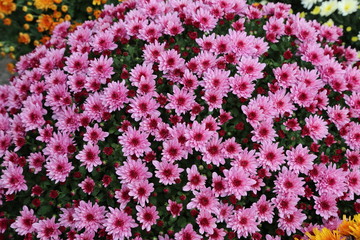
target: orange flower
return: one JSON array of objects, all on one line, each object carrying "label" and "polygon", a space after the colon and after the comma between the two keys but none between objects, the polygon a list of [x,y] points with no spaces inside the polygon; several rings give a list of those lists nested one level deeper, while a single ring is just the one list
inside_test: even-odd
[{"label": "orange flower", "polygon": [[34,0],[34,4],[37,9],[43,10],[47,10],[49,8],[53,8],[54,4],[54,1],[52,0]]},{"label": "orange flower", "polygon": [[28,44],[30,43],[30,38],[29,34],[20,32],[18,37],[18,41],[19,43]]},{"label": "orange flower", "polygon": [[34,18],[32,14],[28,13],[29,14],[26,14],[24,18],[25,18],[25,20],[29,22],[33,21]]},{"label": "orange flower", "polygon": [[12,2],[14,1],[12,0],[1,0],[0,3],[0,13],[2,13],[6,15],[11,14],[11,12],[15,11],[16,9],[16,4]]},{"label": "orange flower", "polygon": [[12,22],[10,18],[6,18],[4,19],[3,20],[3,24],[8,26],[11,25]]},{"label": "orange flower", "polygon": [[40,40],[40,42],[44,44],[51,39],[50,38],[49,36],[43,36]]},{"label": "orange flower", "polygon": [[8,63],[7,66],[7,70],[10,74],[14,74],[15,72],[15,65],[12,63]]},{"label": "orange flower", "polygon": [[37,21],[38,23],[38,28],[39,32],[42,32],[50,29],[53,23],[54,22],[52,17],[49,15],[41,14],[38,19]]},{"label": "orange flower", "polygon": [[95,10],[93,14],[95,17],[95,18],[99,18],[101,14],[101,10]]}]

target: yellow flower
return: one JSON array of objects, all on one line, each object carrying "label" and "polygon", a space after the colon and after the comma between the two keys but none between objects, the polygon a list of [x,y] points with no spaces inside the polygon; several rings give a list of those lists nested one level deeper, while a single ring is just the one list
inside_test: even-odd
[{"label": "yellow flower", "polygon": [[355,239],[360,239],[360,222],[356,222],[358,223],[352,226],[350,226],[351,234],[351,236],[355,237]]},{"label": "yellow flower", "polygon": [[54,6],[54,1],[52,0],[34,0],[34,4],[37,9],[43,10],[47,10],[48,8],[52,8],[53,4]]},{"label": "yellow flower", "polygon": [[71,16],[68,14],[67,13],[64,17],[65,22],[66,21],[70,21],[71,20]]},{"label": "yellow flower", "polygon": [[306,14],[305,12],[301,12],[300,15],[301,18],[305,18]]},{"label": "yellow flower", "polygon": [[20,32],[18,37],[18,41],[19,43],[28,44],[30,43],[30,38],[29,34]]},{"label": "yellow flower", "polygon": [[23,27],[25,30],[29,30],[30,29],[30,25],[28,24],[24,24]]},{"label": "yellow flower", "polygon": [[11,52],[15,51],[15,47],[14,46],[10,46],[9,49],[10,53]]},{"label": "yellow flower", "polygon": [[16,4],[12,2],[14,1],[12,0],[1,0],[0,3],[0,13],[2,13],[6,15],[10,14],[14,11],[16,10]]},{"label": "yellow flower", "polygon": [[49,15],[41,14],[38,19],[37,21],[38,23],[38,28],[44,31],[40,31],[38,32],[42,32],[48,30],[49,30],[54,21],[53,22],[53,18]]},{"label": "yellow flower", "polygon": [[352,42],[355,42],[359,40],[357,36],[353,36],[351,39]]},{"label": "yellow flower", "polygon": [[321,11],[320,6],[315,6],[311,13],[311,14],[316,15],[318,15],[320,12]]},{"label": "yellow flower", "polygon": [[28,7],[27,6],[23,6],[22,9],[25,13],[26,12],[28,11]]},{"label": "yellow flower", "polygon": [[25,21],[29,22],[33,21],[34,18],[32,14],[28,13],[29,14],[26,14],[24,18],[25,18]]},{"label": "yellow flower", "polygon": [[101,0],[93,0],[92,3],[94,5],[100,5],[101,4]]},{"label": "yellow flower", "polygon": [[86,9],[87,13],[91,13],[93,11],[92,7],[88,6]]},{"label": "yellow flower", "polygon": [[349,227],[354,225],[355,223],[355,221],[350,218],[348,220],[345,215],[344,217],[343,215],[343,220],[339,226],[338,225],[338,229],[339,233],[345,236],[351,235],[350,234],[350,229]]},{"label": "yellow flower", "polygon": [[334,22],[331,18],[326,22],[323,24],[326,25],[330,27],[334,26]]},{"label": "yellow flower", "polygon": [[61,7],[61,11],[66,12],[68,11],[68,6],[66,5],[62,5]]},{"label": "yellow flower", "polygon": [[63,1],[61,0],[54,0],[54,3],[59,4]]},{"label": "yellow flower", "polygon": [[320,7],[320,15],[323,16],[328,16],[330,15],[337,10],[337,0],[332,0],[323,2],[322,3]]}]

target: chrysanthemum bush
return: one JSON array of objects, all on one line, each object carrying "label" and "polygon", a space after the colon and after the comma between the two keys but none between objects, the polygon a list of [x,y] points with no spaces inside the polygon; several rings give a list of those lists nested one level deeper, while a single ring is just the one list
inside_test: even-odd
[{"label": "chrysanthemum bush", "polygon": [[2,0],[0,3],[0,31],[2,34],[0,41],[0,55],[3,56],[7,54],[11,57],[17,59],[21,56],[32,51],[37,45],[45,43],[49,39],[52,32],[56,25],[65,21],[70,21],[74,26],[87,20],[96,18],[101,14],[101,10],[106,2],[113,3],[118,3],[118,0],[44,0]]},{"label": "chrysanthemum bush", "polygon": [[[301,0],[296,1],[290,0],[282,0],[281,2],[292,4],[292,9],[295,12],[300,12],[306,19],[313,20],[315,19],[321,23],[329,25],[335,25],[339,26],[343,28],[345,34],[340,38],[348,45],[350,45],[355,48],[360,49],[360,30],[359,25],[360,21],[360,17],[359,0]],[[276,2],[278,1],[271,0],[268,2]]]},{"label": "chrysanthemum bush", "polygon": [[1,106],[0,131],[1,179],[1,230],[5,239],[171,239],[181,240],[252,238],[280,239],[307,232],[314,226],[332,227],[343,214],[352,215],[359,211],[360,175],[360,74],[355,50],[338,44],[337,40],[342,33],[338,27],[322,26],[314,20],[310,22],[289,13],[290,6],[285,4],[247,5],[243,0],[185,1],[129,1],[116,6],[108,5],[97,20],[87,22],[71,31],[67,22],[58,25],[48,43],[23,56],[17,64],[17,76],[11,79],[11,85],[0,87]]}]

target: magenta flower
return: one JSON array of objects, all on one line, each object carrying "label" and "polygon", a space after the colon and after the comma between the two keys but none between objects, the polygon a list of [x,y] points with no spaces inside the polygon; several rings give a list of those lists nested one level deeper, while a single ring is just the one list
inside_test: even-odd
[{"label": "magenta flower", "polygon": [[249,208],[247,209],[243,209],[235,211],[233,215],[228,219],[227,223],[227,227],[232,229],[233,230],[237,233],[238,238],[245,237],[246,237],[260,230],[258,229],[257,225],[258,225],[256,214],[254,209],[253,208]]},{"label": "magenta flower", "polygon": [[175,184],[175,180],[180,178],[180,173],[183,172],[183,169],[178,167],[178,165],[177,164],[173,164],[169,162],[162,162],[154,161],[152,162],[156,169],[155,174],[156,177],[159,178],[159,182],[165,185],[168,185]]},{"label": "magenta flower", "polygon": [[232,167],[228,170],[224,170],[225,179],[228,183],[228,188],[227,190],[229,195],[233,194],[239,201],[243,197],[241,196],[246,196],[247,192],[248,191],[252,190],[252,186],[257,182],[255,181],[249,177],[248,173],[247,173],[241,169],[233,167]]},{"label": "magenta flower", "polygon": [[193,228],[192,224],[187,224],[185,228],[181,229],[179,232],[175,233],[175,240],[185,240],[189,239],[194,240],[201,240],[202,238],[201,236],[196,233],[193,229]]},{"label": "magenta flower", "polygon": [[106,215],[106,222],[104,223],[105,229],[106,232],[113,237],[114,240],[122,240],[126,238],[128,238],[132,236],[131,229],[137,227],[138,225],[133,218],[119,209],[115,208],[116,209],[109,207],[110,211]]},{"label": "magenta flower", "polygon": [[52,219],[45,219],[33,224],[34,229],[36,230],[37,236],[40,240],[59,240],[60,238],[59,236],[61,233],[59,229],[58,230],[59,226],[56,222],[55,224],[55,217],[50,218]]},{"label": "magenta flower", "polygon": [[291,150],[287,150],[286,152],[288,164],[290,168],[290,170],[292,170],[297,173],[299,172],[302,173],[307,174],[313,167],[313,162],[317,157],[317,156],[313,154],[309,154],[309,151],[307,147],[303,147],[301,143],[296,147]]},{"label": "magenta flower", "polygon": [[35,223],[39,220],[37,218],[34,214],[34,210],[33,209],[29,209],[27,206],[23,206],[23,208],[20,212],[20,215],[22,216],[18,216],[15,221],[11,224],[11,228],[15,229],[15,230],[18,234],[22,236],[26,235],[30,233],[31,235],[35,230],[35,229],[33,225]]},{"label": "magenta flower", "polygon": [[140,180],[129,184],[130,191],[129,192],[129,196],[132,196],[142,207],[146,205],[144,204],[149,202],[149,197],[154,190],[153,186],[155,185],[153,183],[149,183],[148,180]]},{"label": "magenta flower", "polygon": [[50,157],[48,161],[46,162],[45,166],[47,174],[48,177],[56,183],[59,182],[65,182],[70,173],[74,168],[74,166],[72,166],[71,162],[69,162],[67,157],[61,155],[59,156]]},{"label": "magenta flower", "polygon": [[151,177],[152,173],[148,172],[148,169],[145,164],[140,160],[126,160],[128,161],[124,161],[123,166],[121,166],[116,169],[116,173],[121,183],[130,183],[138,181],[145,180]]},{"label": "magenta flower", "polygon": [[135,155],[138,157],[142,156],[143,154],[151,151],[150,144],[150,143],[147,138],[148,136],[149,135],[136,129],[131,127],[121,136],[119,136],[119,143],[122,144],[122,150],[124,155],[127,156]]},{"label": "magenta flower", "polygon": [[214,232],[214,228],[216,228],[216,222],[215,224],[216,219],[207,211],[200,211],[200,213],[197,218],[196,221],[200,228],[199,232],[202,234],[205,232],[209,234],[213,234]]},{"label": "magenta flower", "polygon": [[137,205],[136,207],[137,213],[137,220],[141,223],[141,227],[144,231],[145,228],[148,232],[149,231],[151,230],[151,226],[155,224],[157,219],[159,219],[158,211],[157,211],[155,206],[149,207],[150,206],[142,207],[141,207]]},{"label": "magenta flower", "polygon": [[207,211],[212,213],[216,211],[216,207],[217,208],[219,203],[213,192],[210,188],[207,188],[200,190],[200,192],[195,191],[192,193],[196,196],[187,204],[187,209],[191,209],[196,208],[200,210],[201,211]]},{"label": "magenta flower", "polygon": [[25,178],[23,174],[23,168],[15,165],[14,164],[10,164],[9,166],[2,171],[3,172],[1,176],[0,183],[1,187],[7,189],[6,194],[11,194],[16,193],[20,191],[25,191],[29,188],[28,187],[26,183]]},{"label": "magenta flower", "polygon": [[80,201],[79,206],[75,208],[74,216],[75,223],[74,225],[77,230],[81,230],[85,228],[86,233],[87,232],[95,232],[101,227],[102,227],[105,222],[105,207],[101,206],[100,207],[97,203],[93,204],[89,201],[88,202],[82,201]]},{"label": "magenta flower", "polygon": [[88,143],[88,144],[84,146],[84,149],[80,151],[78,155],[76,155],[76,159],[77,159],[81,162],[81,166],[85,166],[87,170],[87,171],[92,172],[94,167],[101,165],[102,163],[99,156],[100,152],[100,150],[97,144],[94,145],[90,143]]}]

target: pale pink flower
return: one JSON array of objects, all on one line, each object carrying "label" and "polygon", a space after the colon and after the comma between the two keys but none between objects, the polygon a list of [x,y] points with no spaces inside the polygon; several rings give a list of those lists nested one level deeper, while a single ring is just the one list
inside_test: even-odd
[{"label": "pale pink flower", "polygon": [[205,32],[209,32],[215,28],[217,21],[217,20],[208,10],[204,8],[201,8],[197,10],[193,17],[195,21],[199,22],[199,28],[200,30]]},{"label": "pale pink flower", "polygon": [[58,156],[49,157],[45,165],[47,176],[56,183],[61,182],[65,182],[70,173],[74,168],[74,166],[72,166],[71,162],[69,162],[67,157],[62,155],[58,155]]},{"label": "pale pink flower", "polygon": [[237,233],[238,238],[245,237],[247,237],[252,234],[260,230],[258,229],[257,225],[260,224],[257,222],[256,213],[254,209],[252,208],[248,208],[246,209],[242,209],[235,211],[233,215],[228,219],[227,223],[227,227],[232,229],[233,230]]},{"label": "pale pink flower", "polygon": [[285,163],[285,157],[283,147],[278,148],[278,143],[274,143],[266,142],[261,145],[260,151],[258,154],[258,160],[261,165],[267,169],[274,171],[279,170],[282,164]]},{"label": "pale pink flower", "polygon": [[234,210],[234,207],[232,205],[225,203],[220,203],[215,213],[217,217],[217,222],[227,222]]},{"label": "pale pink flower", "polygon": [[107,50],[113,50],[117,48],[119,46],[113,42],[114,38],[113,32],[110,30],[108,30],[103,32],[99,31],[93,38],[91,44],[93,48],[94,51],[101,52]]},{"label": "pale pink flower", "polygon": [[76,159],[77,159],[81,162],[81,166],[85,166],[88,172],[92,172],[94,167],[96,167],[102,164],[102,162],[99,156],[100,152],[100,150],[97,144],[94,145],[90,143],[89,142],[86,146],[85,144],[83,150],[80,151],[78,155],[76,155]]},{"label": "pale pink flower", "polygon": [[78,207],[75,208],[74,217],[75,225],[74,225],[77,230],[82,230],[84,227],[86,232],[95,232],[100,228],[102,227],[105,222],[105,207],[101,206],[100,207],[97,203],[93,204],[90,201],[86,202],[82,200],[81,200]]},{"label": "pale pink flower", "polygon": [[214,232],[214,228],[216,228],[216,219],[212,216],[210,212],[206,211],[200,211],[200,213],[197,217],[196,219],[196,223],[198,224],[200,229],[199,230],[200,234],[204,234],[205,232],[208,234],[213,234]]},{"label": "pale pink flower", "polygon": [[161,53],[160,52],[159,61],[159,70],[165,72],[163,73],[167,73],[178,68],[183,68],[185,65],[185,61],[176,50],[172,49],[170,50],[165,51]]},{"label": "pale pink flower", "polygon": [[200,190],[203,188],[205,188],[205,185],[206,177],[201,175],[199,173],[196,165],[192,165],[192,167],[186,169],[188,179],[188,183],[183,187],[183,191],[187,191]]},{"label": "pale pink flower", "polygon": [[248,191],[252,190],[252,186],[257,182],[255,181],[249,177],[248,173],[241,169],[233,167],[232,166],[229,170],[227,169],[224,170],[225,179],[228,183],[228,188],[227,190],[229,195],[233,194],[239,201],[243,197],[241,196],[246,196],[247,192]]},{"label": "pale pink flower", "polygon": [[201,240],[202,238],[201,236],[196,233],[193,229],[193,228],[192,224],[187,224],[185,228],[182,228],[179,232],[175,233],[175,240]]},{"label": "pale pink flower", "polygon": [[325,193],[339,197],[343,196],[343,195],[348,189],[346,175],[347,177],[347,173],[341,168],[337,168],[335,164],[330,164],[324,169],[320,172],[319,177],[316,184],[317,190],[318,190],[320,195],[324,194]]},{"label": "pale pink flower", "polygon": [[178,165],[170,162],[164,162],[154,161],[152,162],[156,169],[155,174],[156,177],[159,178],[159,182],[164,184],[165,185],[171,185],[176,183],[176,179],[180,179],[180,173],[183,172],[183,169],[178,167]]},{"label": "pale pink flower", "polygon": [[136,121],[139,121],[148,117],[149,116],[160,116],[160,112],[157,110],[160,106],[152,96],[151,94],[145,94],[147,95],[138,96],[130,100],[130,104],[128,105],[132,108],[127,112],[131,113],[131,117]]},{"label": "pale pink flower", "polygon": [[139,159],[137,160],[130,160],[124,161],[122,166],[120,166],[116,169],[116,173],[121,183],[130,183],[138,181],[145,180],[151,177],[153,175],[148,170],[145,163],[144,163]]},{"label": "pale pink flower", "polygon": [[38,152],[34,153],[30,153],[29,158],[28,156],[27,161],[29,164],[29,168],[33,169],[34,170],[34,174],[36,174],[42,170],[43,165],[45,161],[45,158],[41,152]]},{"label": "pale pink flower", "polygon": [[110,211],[106,215],[106,219],[104,224],[106,232],[113,237],[114,240],[123,240],[123,239],[131,237],[132,235],[131,229],[137,227],[138,225],[131,216],[121,210],[121,209],[109,207]]},{"label": "pale pink flower", "polygon": [[307,174],[313,167],[313,162],[317,157],[317,156],[313,154],[309,154],[309,150],[307,146],[303,147],[300,143],[297,147],[286,151],[286,159],[287,159],[290,170],[292,170],[297,173],[302,173]]},{"label": "pale pink flower", "polygon": [[129,196],[132,196],[142,207],[146,205],[145,204],[149,202],[149,198],[151,194],[154,190],[154,185],[153,183],[149,183],[148,180],[140,180],[129,184],[130,191],[129,192]]},{"label": "pale pink flower", "polygon": [[37,237],[41,240],[58,240],[60,239],[59,234],[60,236],[61,232],[59,229],[59,224],[55,223],[55,217],[50,218],[52,219],[45,219],[33,224],[33,226],[37,234]]},{"label": "pale pink flower", "polygon": [[317,94],[317,90],[307,87],[306,84],[302,83],[301,83],[294,85],[291,89],[291,95],[292,101],[302,107],[309,107],[314,101]]},{"label": "pale pink flower", "polygon": [[68,57],[66,57],[66,63],[65,61],[66,67],[65,65],[64,70],[71,74],[77,73],[74,76],[78,75],[79,72],[83,72],[88,66],[88,53],[84,53],[74,52]]},{"label": "pale pink flower", "polygon": [[75,211],[74,208],[61,208],[62,213],[59,214],[59,225],[73,229],[75,224],[74,215]]},{"label": "pale pink flower", "polygon": [[286,88],[291,86],[295,84],[298,72],[298,68],[299,68],[296,63],[290,64],[285,63],[280,67],[273,69],[273,73],[274,73],[276,79],[281,87],[285,87]]},{"label": "pale pink flower", "polygon": [[241,108],[242,112],[246,115],[246,121],[252,125],[253,126],[255,126],[261,121],[265,118],[265,116],[262,109],[254,104],[251,104],[247,105],[242,105]]},{"label": "pale pink flower", "polygon": [[3,169],[0,181],[1,188],[3,188],[7,189],[6,194],[8,195],[19,192],[20,191],[26,191],[28,188],[25,178],[23,174],[23,168],[14,164],[10,164],[7,168]]},{"label": "pale pink flower", "polygon": [[314,209],[316,209],[316,214],[320,215],[322,217],[326,220],[330,218],[331,217],[337,217],[338,215],[337,211],[338,211],[337,205],[336,196],[329,194],[321,194],[319,197],[315,196],[313,196],[315,202]]},{"label": "pale pink flower", "polygon": [[163,142],[162,159],[164,161],[175,162],[173,161],[181,160],[184,156],[185,158],[185,153],[183,147],[176,138],[172,140],[166,141]]},{"label": "pale pink flower", "polygon": [[45,124],[45,120],[43,116],[48,112],[40,105],[31,105],[27,107],[22,109],[22,113],[21,111],[20,116],[24,125],[26,131],[32,130],[35,129],[40,128]]},{"label": "pale pink flower", "polygon": [[350,166],[350,168],[355,169],[358,167],[360,167],[360,152],[358,151],[351,151],[348,149],[347,148],[345,155],[345,156],[347,159],[347,161]]},{"label": "pale pink flower", "polygon": [[177,217],[178,215],[179,217],[182,210],[182,204],[171,200],[168,200],[168,207],[167,205],[166,210],[170,212],[173,218]]},{"label": "pale pink flower", "polygon": [[275,186],[274,188],[274,192],[278,194],[282,194],[294,196],[303,196],[305,193],[304,186],[303,188],[304,183],[303,178],[298,176],[298,174],[293,171],[290,170],[285,167],[283,167],[279,173],[275,181],[274,182]]},{"label": "pale pink flower", "polygon": [[155,206],[149,207],[150,206],[142,207],[137,205],[136,207],[137,213],[137,219],[141,224],[141,228],[144,230],[149,231],[151,230],[151,226],[154,225],[159,218],[158,211],[157,211]]},{"label": "pale pink flower", "polygon": [[209,188],[204,188],[199,191],[200,192],[195,191],[193,192],[194,196],[191,200],[187,205],[187,209],[191,209],[196,208],[200,210],[201,211],[206,211],[214,213],[219,204],[218,200],[215,196],[213,191]]},{"label": "pale pink flower", "polygon": [[306,118],[305,119],[306,124],[305,126],[309,131],[309,136],[315,141],[317,141],[323,139],[328,133],[328,127],[326,122],[320,116],[316,115],[312,115]]},{"label": "pale pink flower", "polygon": [[352,170],[354,171],[348,172],[347,178],[348,182],[348,186],[351,199],[352,198],[354,197],[354,194],[359,195],[360,195],[360,170],[358,167],[356,170],[356,168]]},{"label": "pale pink flower", "polygon": [[265,221],[266,221],[271,224],[273,222],[274,214],[274,204],[271,202],[266,200],[266,196],[265,195],[261,195],[261,196],[257,202],[253,204],[257,217],[260,222]]},{"label": "pale pink flower", "polygon": [[88,176],[87,176],[85,180],[84,180],[79,184],[78,185],[83,191],[85,193],[89,195],[93,192],[95,185],[95,183],[93,179]]},{"label": "pale pink flower", "polygon": [[99,140],[100,141],[105,141],[105,138],[108,137],[109,133],[108,132],[104,132],[101,127],[99,127],[97,123],[92,127],[88,126],[86,128],[86,132],[84,135],[83,140],[92,144],[97,144]]},{"label": "pale pink flower", "polygon": [[33,226],[34,223],[38,221],[37,217],[34,215],[34,211],[33,209],[29,209],[27,206],[23,206],[22,210],[20,212],[20,216],[16,217],[16,218],[15,222],[12,223],[10,227],[14,229],[18,234],[22,236],[33,233],[35,230],[35,228]]},{"label": "pale pink flower", "polygon": [[296,210],[298,211],[293,212],[280,217],[278,220],[278,226],[280,229],[284,229],[289,236],[293,233],[294,233],[298,230],[300,230],[305,219],[307,218],[306,215],[301,212],[301,210]]},{"label": "pale pink flower", "polygon": [[127,96],[128,92],[128,90],[126,86],[124,81],[120,82],[110,82],[104,90],[103,95],[102,93],[102,98],[104,106],[111,112],[122,109],[123,108],[125,103],[128,103],[129,100]]},{"label": "pale pink flower", "polygon": [[122,151],[124,155],[125,156],[129,156],[134,155],[138,157],[142,156],[146,153],[151,151],[150,145],[151,145],[147,138],[148,138],[148,134],[145,133],[135,129],[136,128],[130,127],[129,127],[127,131],[121,136],[119,136],[119,143],[122,144]]},{"label": "pale pink flower", "polygon": [[234,137],[228,139],[223,142],[223,149],[222,147],[223,153],[225,158],[234,158],[240,151],[241,153],[241,147],[239,143],[237,143]]},{"label": "pale pink flower", "polygon": [[186,112],[191,110],[192,106],[195,101],[195,97],[193,93],[193,92],[185,90],[186,89],[180,89],[176,86],[174,86],[173,89],[174,94],[173,95],[167,94],[169,102],[165,107],[167,109],[174,109],[176,113],[176,114],[180,115],[186,113]]}]

